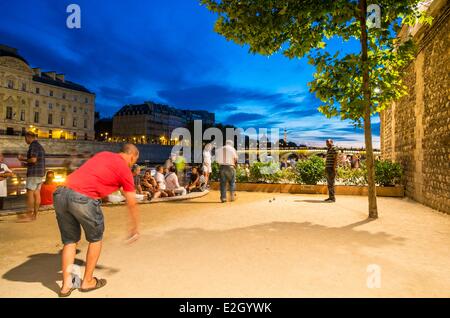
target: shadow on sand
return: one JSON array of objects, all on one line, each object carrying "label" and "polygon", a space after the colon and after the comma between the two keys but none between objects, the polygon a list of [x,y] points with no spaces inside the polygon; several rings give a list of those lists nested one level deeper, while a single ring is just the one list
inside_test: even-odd
[{"label": "shadow on sand", "polygon": [[[57,294],[61,288],[56,282],[62,280],[61,265],[61,252],[56,254],[48,253],[41,253],[28,256],[28,260],[5,273],[2,278],[10,281],[32,283],[40,283]],[[116,273],[120,270],[97,264],[96,269],[105,270],[109,273]],[[86,264],[83,260],[76,258],[74,263],[79,266],[83,266]],[[81,250],[77,250],[77,254],[79,254]]]}]

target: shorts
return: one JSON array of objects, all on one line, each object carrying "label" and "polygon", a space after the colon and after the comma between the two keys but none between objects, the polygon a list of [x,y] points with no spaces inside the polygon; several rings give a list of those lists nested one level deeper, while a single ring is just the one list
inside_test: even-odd
[{"label": "shorts", "polygon": [[212,168],[210,164],[203,164],[203,168],[202,166],[203,172],[209,173],[212,173]]},{"label": "shorts", "polygon": [[26,189],[29,190],[33,191],[40,190],[40,187],[43,182],[43,178],[41,177],[27,177],[26,182]]},{"label": "shorts", "polygon": [[91,198],[65,187],[58,187],[53,195],[55,211],[59,229],[61,235],[61,239],[64,245],[78,242],[81,237],[81,228],[83,228],[86,240],[90,243],[101,241],[103,239],[104,227],[104,217],[100,207],[101,203],[101,200]]}]

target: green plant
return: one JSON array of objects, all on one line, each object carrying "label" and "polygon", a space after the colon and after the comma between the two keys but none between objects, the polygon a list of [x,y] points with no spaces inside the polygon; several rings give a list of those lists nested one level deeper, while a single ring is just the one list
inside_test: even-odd
[{"label": "green plant", "polygon": [[312,156],[307,159],[303,160],[299,160],[296,165],[296,170],[297,174],[296,181],[302,184],[315,185],[324,179],[325,164],[324,160],[317,156]]},{"label": "green plant", "polygon": [[297,174],[295,168],[289,167],[288,168],[282,169],[279,174],[280,183],[291,183],[296,181],[296,178]]},{"label": "green plant", "polygon": [[352,169],[348,167],[338,167],[337,170],[337,180],[345,185],[355,185],[362,186],[367,185],[367,172],[364,166],[359,169]]},{"label": "green plant", "polygon": [[276,183],[280,181],[281,171],[278,163],[274,162],[256,162],[251,165],[250,170],[250,176],[249,180],[252,182]]},{"label": "green plant", "polygon": [[375,162],[375,182],[382,186],[393,186],[400,183],[403,173],[401,165],[398,163],[392,162],[388,160],[381,160]]},{"label": "green plant", "polygon": [[250,181],[249,180],[250,171],[245,168],[244,166],[238,165],[236,169],[236,182],[242,183],[246,182]]},{"label": "green plant", "polygon": [[212,171],[210,175],[210,180],[213,181],[219,181],[220,179],[220,173],[219,171],[220,167],[218,163],[214,161],[211,167]]}]

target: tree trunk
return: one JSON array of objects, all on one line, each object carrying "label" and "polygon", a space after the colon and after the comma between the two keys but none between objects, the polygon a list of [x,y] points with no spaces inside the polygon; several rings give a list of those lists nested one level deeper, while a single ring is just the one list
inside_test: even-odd
[{"label": "tree trunk", "polygon": [[369,68],[367,63],[368,59],[368,39],[366,22],[367,12],[367,0],[360,0],[359,4],[360,10],[360,21],[361,35],[360,39],[361,45],[361,56],[362,66],[363,82],[364,110],[364,131],[366,151],[366,162],[368,177],[368,190],[369,212],[369,218],[378,218],[375,181],[374,159],[372,142],[371,121],[371,92],[369,82],[370,81],[369,74]]}]

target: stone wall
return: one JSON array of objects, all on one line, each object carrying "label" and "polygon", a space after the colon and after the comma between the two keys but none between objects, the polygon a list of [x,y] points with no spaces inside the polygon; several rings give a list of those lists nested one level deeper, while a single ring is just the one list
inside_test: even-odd
[{"label": "stone wall", "polygon": [[[79,140],[75,141],[69,140],[39,139],[39,141],[43,146],[48,156],[63,157],[72,154],[81,154],[85,153],[94,154],[103,151],[119,152],[122,143],[111,143]],[[168,146],[148,144],[138,144],[137,146],[140,151],[140,155],[139,162],[162,163],[169,157],[173,146]],[[0,136],[0,151],[9,155],[25,154],[29,146],[24,142],[24,137],[8,136]]]},{"label": "stone wall", "polygon": [[450,97],[449,93],[450,81],[449,75],[450,55],[449,49],[450,7],[447,1],[434,1],[442,6],[436,11],[433,26],[424,28],[418,40],[419,51],[414,61],[407,67],[404,81],[409,90],[408,95],[399,100],[381,114],[381,149],[383,158],[399,162],[403,167],[405,174],[406,195],[415,200],[438,210],[450,213]]}]

